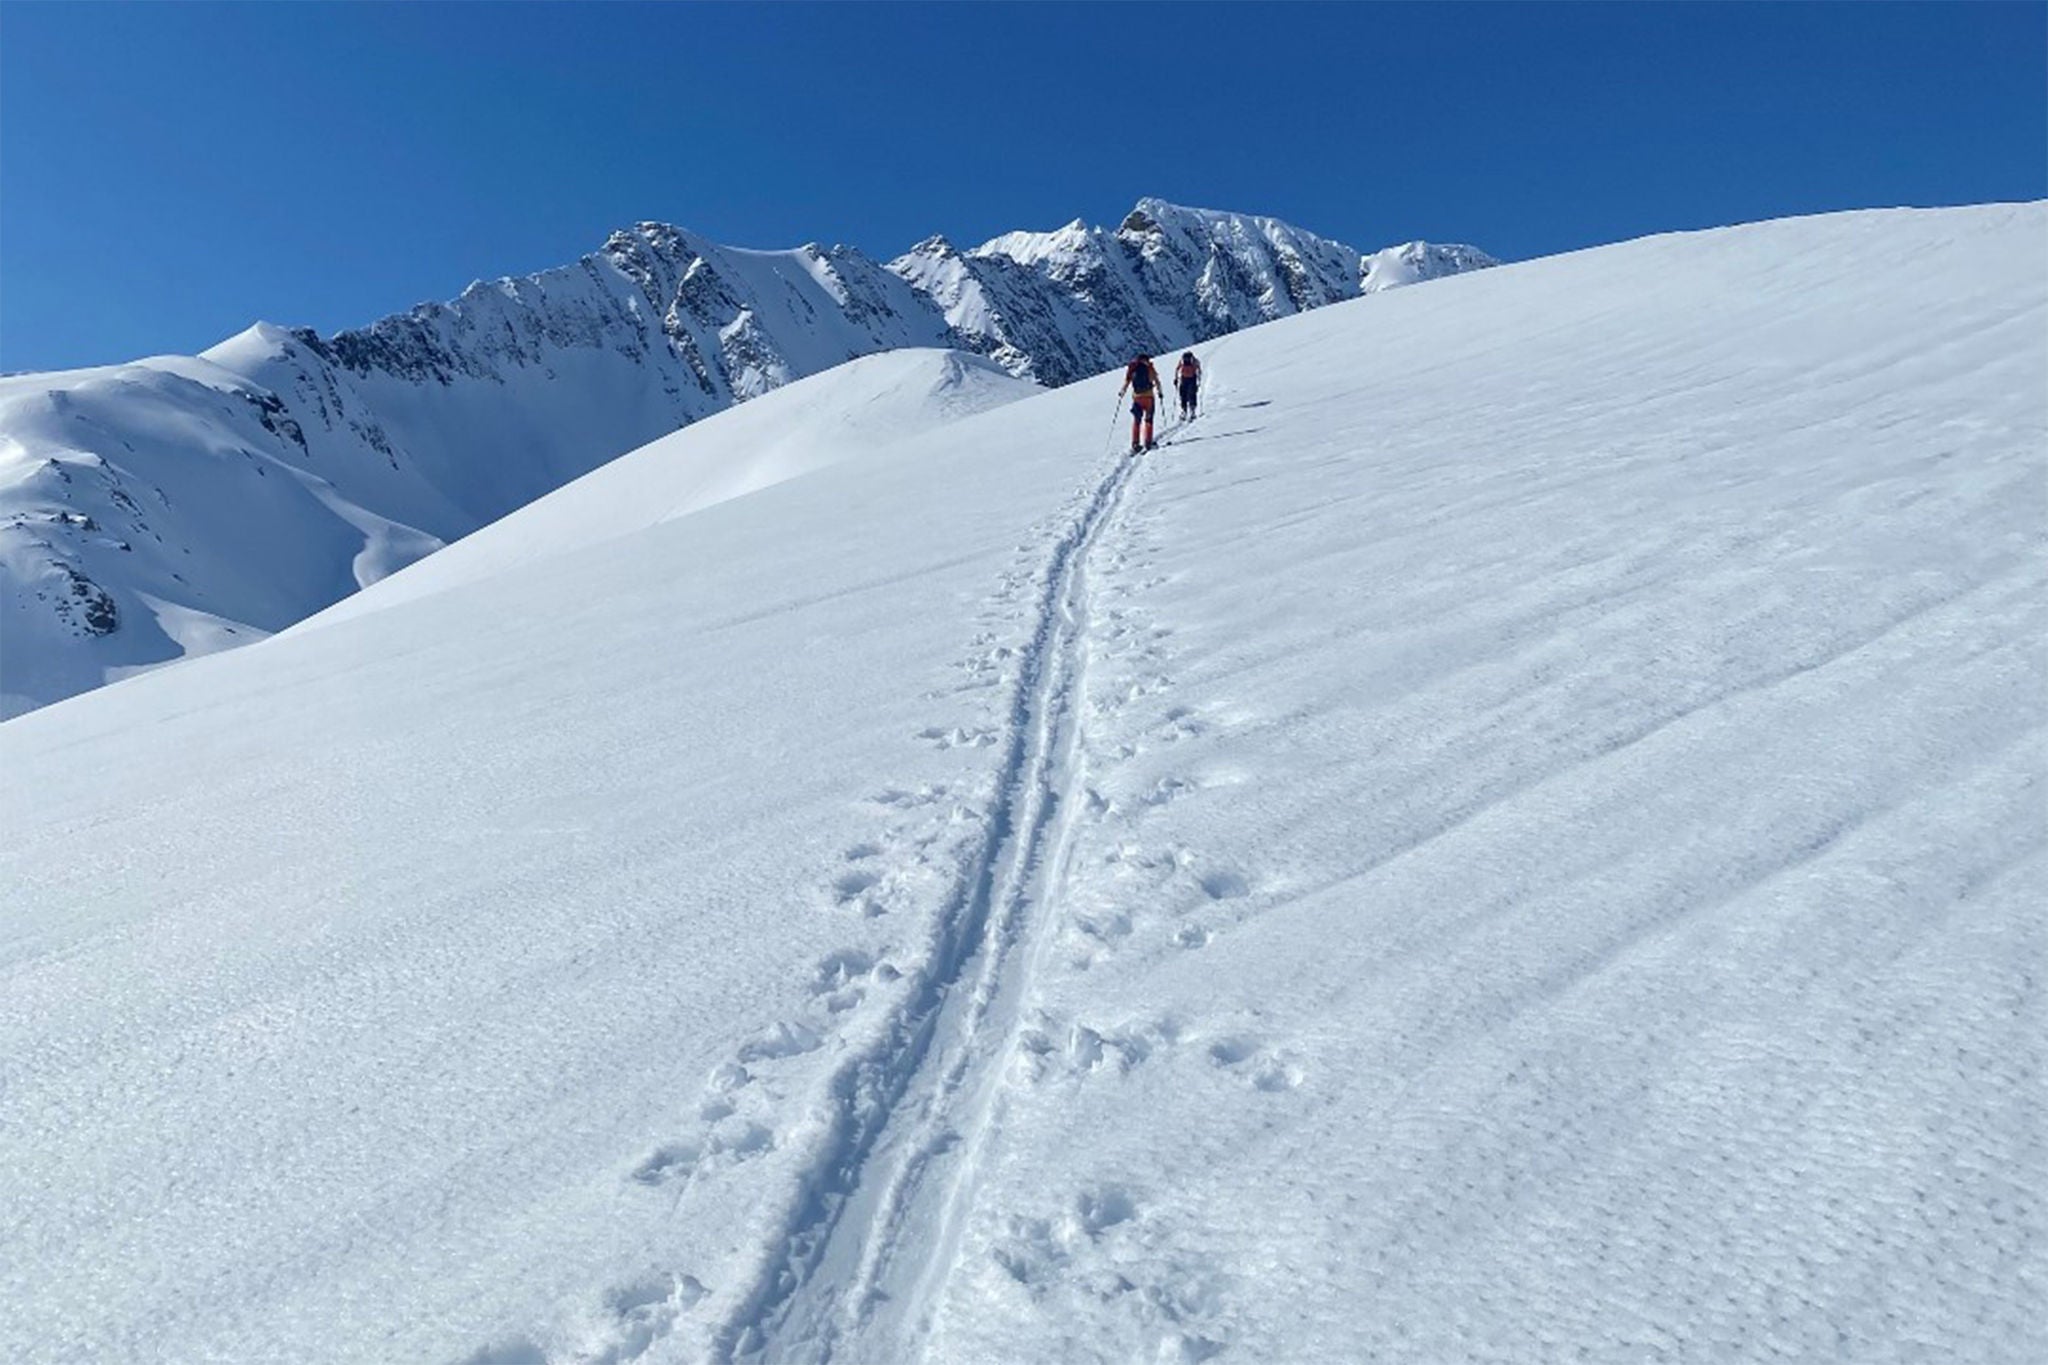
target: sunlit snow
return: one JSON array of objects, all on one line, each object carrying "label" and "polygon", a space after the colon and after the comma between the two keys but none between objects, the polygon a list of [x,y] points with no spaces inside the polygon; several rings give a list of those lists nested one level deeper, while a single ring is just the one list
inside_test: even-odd
[{"label": "sunlit snow", "polygon": [[660,1362],[2023,1360],[2042,1356],[2044,700],[2048,700],[2048,273],[2044,205],[1849,214],[1650,239],[1343,302],[1207,344],[1204,412],[1131,461],[1112,375],[1031,397],[979,362],[935,350],[874,359],[780,391],[593,474],[293,632],[118,683],[0,725],[0,1357],[9,1361]]}]

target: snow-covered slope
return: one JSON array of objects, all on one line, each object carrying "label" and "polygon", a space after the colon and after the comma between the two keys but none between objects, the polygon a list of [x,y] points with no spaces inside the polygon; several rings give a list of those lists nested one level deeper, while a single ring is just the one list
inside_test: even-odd
[{"label": "snow-covered slope", "polygon": [[[18,713],[136,670],[270,634],[624,453],[713,412],[861,356],[897,348],[956,346],[993,357],[1013,374],[1058,382],[1114,364],[1130,346],[1170,346],[1359,292],[1359,253],[1279,223],[1144,201],[1120,234],[1080,232],[1078,256],[1051,238],[1012,235],[976,254],[994,301],[970,305],[983,286],[918,267],[919,251],[886,268],[847,246],[768,252],[726,248],[665,224],[641,223],[569,267],[472,286],[459,297],[332,337],[260,323],[203,355],[0,381],[0,717]],[[1458,268],[1491,263],[1465,247]]]},{"label": "snow-covered slope", "polygon": [[851,361],[658,439],[452,545],[429,560],[344,599],[301,624],[311,629],[499,574],[510,567],[586,549],[940,428],[1040,391],[1037,385],[1014,377],[984,357],[956,351],[902,349]]},{"label": "snow-covered slope", "polygon": [[[553,553],[106,689],[0,726],[9,852],[0,864],[0,1355],[10,1360],[831,1361],[2029,1359],[2040,1356],[2042,956],[2048,324],[2047,206],[1846,215],[1647,240],[1323,309],[1212,343],[1210,409],[1137,463],[1102,426],[1114,377],[1018,402],[688,513],[709,449],[607,469],[521,518]],[[625,534],[591,513],[614,476]]]},{"label": "snow-covered slope", "polygon": [[409,498],[403,522],[350,498],[323,476],[321,462],[290,458],[280,450],[280,433],[297,433],[273,393],[205,359],[163,358],[88,371],[0,379],[0,718],[98,686],[138,668],[259,638],[439,547],[420,513],[441,500],[433,486],[392,469],[392,485]]}]

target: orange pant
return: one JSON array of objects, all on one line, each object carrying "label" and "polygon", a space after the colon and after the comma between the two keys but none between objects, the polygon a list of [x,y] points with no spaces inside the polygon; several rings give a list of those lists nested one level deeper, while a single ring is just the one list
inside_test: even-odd
[{"label": "orange pant", "polygon": [[1134,445],[1142,441],[1149,442],[1152,438],[1155,403],[1155,394],[1150,392],[1134,393],[1132,411],[1133,418],[1132,439]]}]

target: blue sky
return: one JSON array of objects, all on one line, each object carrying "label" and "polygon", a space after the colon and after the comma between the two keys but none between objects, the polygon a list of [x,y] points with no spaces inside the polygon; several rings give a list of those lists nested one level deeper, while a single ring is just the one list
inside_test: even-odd
[{"label": "blue sky", "polygon": [[58,4],[0,5],[0,370],[43,369],[202,349],[259,318],[332,330],[456,292],[473,279],[560,265],[597,246],[612,227],[649,217],[680,223],[737,246],[847,241],[885,258],[936,231],[968,244],[1011,228],[1117,220],[1140,195],[1275,215],[1367,250],[1414,237],[1466,242],[1515,259],[1661,231],[1840,208],[2048,197],[2048,6],[2033,4],[1578,5],[932,5]]}]

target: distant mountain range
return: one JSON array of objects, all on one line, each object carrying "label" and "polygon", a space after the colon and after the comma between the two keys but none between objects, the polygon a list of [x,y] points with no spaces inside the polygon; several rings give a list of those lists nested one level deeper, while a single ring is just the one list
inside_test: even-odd
[{"label": "distant mountain range", "polygon": [[263,638],[624,453],[709,414],[862,355],[908,346],[947,347],[987,356],[1015,376],[1057,386],[1114,367],[1136,350],[1167,351],[1347,298],[1496,263],[1475,248],[1412,243],[1369,255],[1270,218],[1186,208],[1146,198],[1113,231],[1076,222],[1050,233],[1008,233],[965,253],[935,236],[885,265],[848,246],[761,251],[723,247],[674,226],[647,222],[616,233],[597,251],[559,269],[472,285],[459,296],[331,336],[261,323],[195,357],[161,357],[103,368],[0,378],[0,717],[13,715],[173,659]]}]

